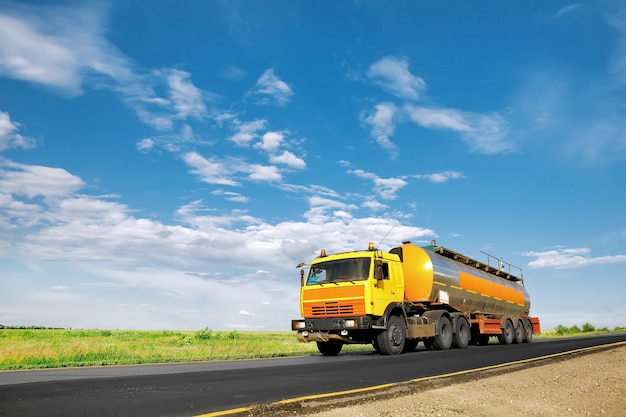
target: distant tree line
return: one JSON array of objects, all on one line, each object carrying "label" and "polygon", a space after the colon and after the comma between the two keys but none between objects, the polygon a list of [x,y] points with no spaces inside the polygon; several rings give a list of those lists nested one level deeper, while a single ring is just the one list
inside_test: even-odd
[{"label": "distant tree line", "polygon": [[569,328],[561,324],[558,325],[555,329],[556,334],[561,336],[566,335],[597,332],[601,333],[620,332],[626,330],[626,328],[620,327],[615,327],[612,331],[606,327],[601,328],[597,330],[591,323],[585,323],[580,327],[576,325],[569,327]]},{"label": "distant tree line", "polygon": [[16,329],[25,330],[44,329],[48,329],[61,330],[65,328],[57,327],[36,326],[13,326],[0,324],[0,329]]}]

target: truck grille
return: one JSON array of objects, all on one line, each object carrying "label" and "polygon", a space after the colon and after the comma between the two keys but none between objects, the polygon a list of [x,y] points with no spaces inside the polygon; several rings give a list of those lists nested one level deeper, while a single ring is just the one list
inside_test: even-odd
[{"label": "truck grille", "polygon": [[324,317],[357,316],[365,315],[364,302],[359,302],[354,303],[346,302],[337,302],[315,303],[306,303],[304,306],[304,316],[309,318],[318,317]]},{"label": "truck grille", "polygon": [[364,285],[349,285],[351,286],[327,287],[304,287],[301,298],[304,318],[343,317],[365,316],[365,308]]},{"label": "truck grille", "polygon": [[350,315],[354,313],[354,306],[351,304],[340,304],[336,302],[330,302],[320,305],[312,306],[312,316],[322,316],[345,315]]}]

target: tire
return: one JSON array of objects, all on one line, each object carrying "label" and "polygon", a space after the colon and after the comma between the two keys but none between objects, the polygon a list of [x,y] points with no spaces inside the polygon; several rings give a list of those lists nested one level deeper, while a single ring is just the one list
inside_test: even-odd
[{"label": "tire", "polygon": [[447,350],[451,347],[453,340],[453,329],[450,320],[447,316],[441,316],[437,322],[437,327],[438,331],[436,336],[435,336],[433,345],[436,350]]},{"label": "tire", "polygon": [[343,343],[337,340],[330,340],[327,342],[316,342],[319,352],[324,356],[337,356],[342,349]]},{"label": "tire", "polygon": [[524,330],[525,336],[523,342],[526,343],[531,343],[533,338],[533,330],[531,321],[529,319],[525,319],[524,322]]},{"label": "tire", "polygon": [[517,322],[515,326],[514,334],[514,338],[513,342],[516,344],[520,344],[524,341],[525,337],[525,333],[524,326],[522,320],[517,320]]},{"label": "tire", "polygon": [[507,319],[504,327],[502,330],[502,334],[498,335],[498,339],[500,343],[501,344],[505,345],[509,345],[513,343],[514,335],[514,330],[513,325],[510,319]]},{"label": "tire", "polygon": [[456,319],[455,327],[455,331],[452,344],[453,348],[465,349],[469,346],[470,338],[471,334],[469,324],[466,318],[461,316]]},{"label": "tire", "polygon": [[377,337],[377,343],[380,349],[380,352],[384,355],[397,355],[403,352],[406,340],[406,330],[401,320],[398,316],[390,316],[387,322],[387,329],[379,334]]}]

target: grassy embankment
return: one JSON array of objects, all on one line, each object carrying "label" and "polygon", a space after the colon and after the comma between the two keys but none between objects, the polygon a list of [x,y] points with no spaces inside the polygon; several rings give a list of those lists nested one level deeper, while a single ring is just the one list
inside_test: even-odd
[{"label": "grassy embankment", "polygon": [[[207,329],[195,332],[191,331],[66,330],[61,329],[0,329],[0,370],[109,365],[179,362],[279,357],[318,354],[315,343],[298,343],[293,332],[215,332]],[[626,331],[626,328],[605,329],[596,329],[587,322],[582,328],[558,326],[555,330],[544,331],[539,337],[549,337],[604,333]],[[368,350],[374,349],[369,345],[346,345],[343,351]]]}]

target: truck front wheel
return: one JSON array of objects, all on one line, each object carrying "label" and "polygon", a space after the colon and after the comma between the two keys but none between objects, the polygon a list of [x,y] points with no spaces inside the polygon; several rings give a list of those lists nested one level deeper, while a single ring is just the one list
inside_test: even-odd
[{"label": "truck front wheel", "polygon": [[343,343],[337,340],[330,340],[326,342],[317,342],[317,346],[320,353],[325,356],[337,356],[342,349]]},{"label": "truck front wheel", "polygon": [[377,344],[380,349],[380,352],[385,355],[397,355],[403,352],[406,340],[406,331],[402,322],[398,316],[390,316],[387,323],[387,329],[379,334],[377,337]]}]

